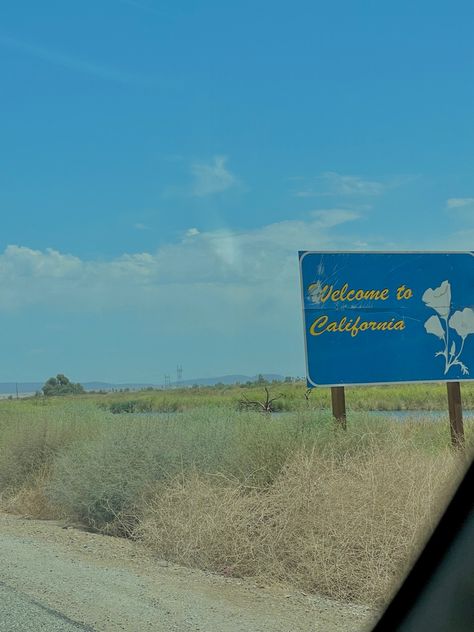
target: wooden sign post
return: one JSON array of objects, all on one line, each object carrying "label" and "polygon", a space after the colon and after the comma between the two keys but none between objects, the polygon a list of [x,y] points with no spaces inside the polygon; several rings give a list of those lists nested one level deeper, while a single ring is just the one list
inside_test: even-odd
[{"label": "wooden sign post", "polygon": [[347,430],[346,417],[345,394],[344,386],[339,387],[331,387],[331,392],[332,410],[333,416],[342,429]]},{"label": "wooden sign post", "polygon": [[454,447],[462,447],[464,443],[464,431],[463,422],[462,403],[460,386],[460,382],[448,382],[447,386],[449,413],[451,437],[451,442]]}]

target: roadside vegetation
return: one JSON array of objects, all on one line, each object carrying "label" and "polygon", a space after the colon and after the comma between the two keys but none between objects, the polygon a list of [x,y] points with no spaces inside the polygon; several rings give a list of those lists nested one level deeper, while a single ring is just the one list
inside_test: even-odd
[{"label": "roadside vegetation", "polygon": [[[273,403],[273,410],[280,411],[328,410],[330,406],[330,388],[314,389],[309,393],[304,382],[300,380],[271,383],[263,381],[236,385],[196,386],[188,388],[158,389],[147,389],[140,391],[132,391],[125,389],[121,391],[97,393],[83,393],[81,398],[98,403],[105,408],[116,409],[112,412],[126,412],[119,409],[130,403],[131,412],[172,412],[211,407],[228,407],[238,410],[244,398],[261,401],[265,396],[265,385],[269,388],[271,397],[278,396],[278,400]],[[380,386],[364,386],[346,389],[346,401],[348,409],[355,411],[424,411],[438,410],[445,411],[447,407],[446,384],[396,384]],[[474,383],[465,383],[463,387],[463,402],[466,409],[474,409]],[[54,405],[56,398],[50,396],[48,404]],[[146,410],[140,411],[140,406],[144,406]],[[41,401],[42,396],[35,398]]]},{"label": "roadside vegetation", "polygon": [[[384,601],[403,576],[472,456],[474,441],[473,423],[466,421],[466,449],[455,451],[450,446],[448,423],[421,414],[402,422],[361,412],[360,408],[446,410],[446,386],[406,386],[348,389],[347,400],[350,411],[347,432],[336,429],[329,413],[327,388],[313,393],[307,400],[303,383],[270,385],[269,391],[285,395],[273,403],[284,403],[277,415],[238,409],[244,392],[247,400],[261,401],[265,394],[260,385],[192,389],[35,398],[0,402],[0,502],[3,509],[33,517],[63,519],[99,532],[142,540],[158,557],[232,576],[256,576],[267,582],[283,582],[306,591],[372,604]],[[474,388],[467,384],[462,390],[466,408],[474,408]]]}]

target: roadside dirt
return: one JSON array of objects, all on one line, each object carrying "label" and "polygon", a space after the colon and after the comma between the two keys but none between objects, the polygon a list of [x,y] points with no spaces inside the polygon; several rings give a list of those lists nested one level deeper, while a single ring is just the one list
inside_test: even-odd
[{"label": "roadside dirt", "polygon": [[185,568],[153,558],[139,543],[99,535],[64,526],[59,522],[31,520],[0,513],[0,583],[26,597],[98,632],[120,631],[139,632],[150,630],[158,632],[352,632],[366,630],[375,615],[360,605],[336,602],[322,597],[308,596],[281,587],[265,586],[250,580],[231,579],[196,570]]}]

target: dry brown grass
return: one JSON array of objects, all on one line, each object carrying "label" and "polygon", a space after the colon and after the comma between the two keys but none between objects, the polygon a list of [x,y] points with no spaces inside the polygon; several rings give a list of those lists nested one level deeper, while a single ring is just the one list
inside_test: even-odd
[{"label": "dry brown grass", "polygon": [[372,603],[385,600],[404,575],[426,536],[433,526],[465,464],[460,457],[449,450],[433,455],[395,445],[345,458],[337,454],[321,454],[316,451],[298,450],[272,486],[264,490],[247,489],[234,480],[205,475],[194,472],[157,488],[148,503],[137,533],[159,556],[184,564],[237,576],[251,575],[292,584],[306,591],[323,593],[336,598]]},{"label": "dry brown grass", "polygon": [[60,519],[62,515],[58,508],[52,505],[47,496],[46,492],[46,488],[49,478],[49,467],[43,467],[40,471],[33,476],[22,486],[16,489],[5,492],[0,496],[0,505],[1,509],[7,512],[20,515],[28,518],[45,519]]}]

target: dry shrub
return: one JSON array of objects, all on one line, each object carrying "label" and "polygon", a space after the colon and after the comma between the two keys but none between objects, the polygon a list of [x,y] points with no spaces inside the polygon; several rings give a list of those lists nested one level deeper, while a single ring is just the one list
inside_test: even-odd
[{"label": "dry shrub", "polygon": [[19,426],[5,438],[0,445],[0,490],[15,491],[28,485],[49,466],[67,441],[67,436],[62,428],[58,428],[46,421],[41,420],[33,426]]},{"label": "dry shrub", "polygon": [[60,519],[62,516],[58,509],[50,503],[46,493],[46,487],[48,483],[49,475],[49,467],[44,467],[19,488],[3,494],[0,498],[0,506],[2,510],[29,518],[42,519]]},{"label": "dry shrub", "polygon": [[291,431],[283,422],[263,425],[260,415],[239,415],[233,412],[227,417],[213,410],[212,414],[187,414],[166,418],[123,419],[104,427],[91,439],[75,442],[62,450],[55,458],[47,491],[48,498],[67,515],[89,528],[110,534],[130,536],[140,514],[143,497],[148,495],[148,489],[161,481],[172,479],[181,471],[218,472],[221,468],[228,476],[263,487],[273,480],[285,462],[292,445]]},{"label": "dry shrub", "polygon": [[272,575],[300,586],[305,590],[324,593],[333,597],[369,602],[384,599],[405,573],[444,505],[450,476],[457,478],[457,459],[448,451],[435,457],[418,452],[407,452],[396,446],[374,451],[363,458],[339,461],[315,453],[297,455],[266,498],[273,520],[270,528],[274,535],[270,540],[269,561]]},{"label": "dry shrub", "polygon": [[[56,518],[60,516],[60,510],[51,503],[47,495],[49,479],[56,458],[70,444],[76,442],[82,437],[94,434],[96,417],[90,407],[64,405],[60,410],[44,403],[40,405],[34,400],[17,403],[8,409],[0,409],[0,507],[5,510],[35,518]],[[87,412],[87,423],[80,423]]]},{"label": "dry shrub", "polygon": [[150,481],[158,480],[165,475],[163,469],[167,461],[166,448],[155,438],[153,426],[149,424],[128,425],[124,423],[105,430],[92,439],[70,445],[58,455],[51,469],[51,475],[45,491],[49,501],[72,520],[78,522],[91,529],[112,535],[129,536],[131,529],[135,526],[139,503],[142,495],[146,492]]},{"label": "dry shrub", "polygon": [[187,565],[231,575],[242,575],[255,574],[255,566],[258,562],[258,549],[254,555],[255,544],[253,534],[261,502],[260,494],[255,491],[247,491],[235,480],[203,475],[196,470],[184,476],[178,476],[171,483],[158,485],[154,494],[145,506],[144,517],[135,533],[162,557]]},{"label": "dry shrub", "polygon": [[386,598],[403,576],[446,502],[448,494],[463,468],[463,460],[448,450],[433,455],[395,444],[368,450],[358,456],[345,457],[339,452],[322,454],[315,449],[297,451],[272,486],[265,489],[249,490],[236,481],[195,473],[176,478],[171,484],[161,484],[147,505],[137,533],[158,555],[181,563],[237,576],[252,575],[290,583],[307,591],[322,593],[337,598],[373,603]]}]

